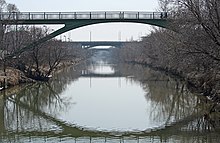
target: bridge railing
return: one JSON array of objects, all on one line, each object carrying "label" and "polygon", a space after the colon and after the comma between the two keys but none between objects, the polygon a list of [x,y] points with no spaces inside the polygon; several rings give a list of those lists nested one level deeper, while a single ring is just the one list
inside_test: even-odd
[{"label": "bridge railing", "polygon": [[77,19],[162,19],[167,18],[167,13],[163,12],[119,12],[115,11],[113,12],[14,12],[10,13],[4,12],[0,13],[0,20],[58,20]]}]

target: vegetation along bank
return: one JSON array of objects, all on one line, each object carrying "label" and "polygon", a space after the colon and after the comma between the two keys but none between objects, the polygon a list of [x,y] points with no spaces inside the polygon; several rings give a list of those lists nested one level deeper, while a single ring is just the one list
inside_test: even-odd
[{"label": "vegetation along bank", "polygon": [[185,79],[191,89],[213,101],[216,103],[220,103],[220,30],[220,1],[218,0],[201,1],[191,0],[159,0],[160,2],[161,10],[168,13],[168,19],[169,23],[166,28],[156,28],[147,36],[142,38],[141,42],[135,42],[125,45],[122,49],[116,50],[115,54],[121,62],[130,62],[145,65],[171,73]]},{"label": "vegetation along bank", "polygon": [[[21,83],[39,81],[48,81],[52,74],[57,70],[64,67],[64,66],[75,65],[81,61],[86,59],[90,54],[87,50],[82,49],[79,45],[68,45],[66,40],[62,41],[61,39],[55,38],[47,41],[42,44],[36,44],[39,40],[53,32],[53,29],[50,29],[45,26],[14,25],[12,25],[6,20],[0,24],[0,88],[1,90],[8,87]],[[11,13],[15,12],[19,12],[18,8],[13,4],[6,3],[4,0],[0,0],[0,12],[7,12]]]}]

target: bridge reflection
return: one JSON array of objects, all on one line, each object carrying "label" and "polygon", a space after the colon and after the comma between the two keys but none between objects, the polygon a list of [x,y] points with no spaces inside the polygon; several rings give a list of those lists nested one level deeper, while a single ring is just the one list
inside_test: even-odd
[{"label": "bridge reflection", "polygon": [[[30,118],[29,120],[33,120],[33,123],[37,124],[36,120],[37,121],[40,119],[44,119],[53,124],[59,127],[60,128],[55,128],[55,130],[44,130],[46,129],[42,128],[39,130],[35,131],[30,129],[31,130],[25,130],[21,129],[13,130],[5,126],[4,130],[0,129],[2,135],[6,130],[10,131],[7,133],[13,136],[24,136],[30,137],[28,136],[33,135],[39,137],[44,137],[46,133],[48,138],[49,137],[64,137],[79,138],[83,137],[87,139],[86,140],[90,139],[94,139],[101,138],[107,141],[108,140],[115,139],[124,140],[129,139],[138,141],[138,140],[146,138],[149,138],[153,136],[157,136],[159,134],[164,136],[160,136],[160,138],[162,138],[168,136],[172,136],[174,131],[178,128],[183,127],[188,124],[192,122],[192,119],[196,119],[198,118],[198,114],[194,114],[174,123],[169,125],[170,126],[162,127],[158,127],[157,129],[151,130],[141,131],[143,132],[137,131],[130,131],[126,132],[114,131],[99,131],[85,128],[70,124],[69,124],[54,117],[49,114],[44,112],[21,101],[17,102],[15,97],[11,96],[10,96],[6,98],[6,102],[10,103],[10,105],[14,105],[15,108],[19,108],[20,111],[17,113],[20,114],[22,110],[25,111],[25,110],[29,112],[29,116],[33,115],[34,118]],[[177,135],[183,135],[187,132],[188,133],[191,131],[177,130],[179,131],[174,134]],[[192,135],[196,135],[199,133],[192,131],[191,133]],[[20,124],[24,124],[26,122],[20,121],[16,123]],[[24,120],[25,119],[21,119],[19,120]],[[8,126],[12,126],[14,125],[10,125]],[[28,125],[31,126],[31,124]]]},{"label": "bridge reflection", "polygon": [[[71,143],[75,138],[75,142],[81,142],[79,141],[88,142],[96,141],[109,142],[126,142],[126,141],[138,143],[139,141],[153,140],[157,142],[162,139],[166,140],[170,137],[174,135],[174,131],[176,136],[180,135],[190,139],[187,134],[191,134],[193,136],[197,136],[198,132],[193,131],[176,130],[183,127],[192,122],[192,119],[198,118],[198,115],[193,114],[184,119],[174,123],[169,126],[164,127],[160,127],[156,129],[152,130],[148,130],[140,132],[141,131],[132,131],[126,132],[110,131],[112,132],[104,131],[91,130],[84,128],[69,124],[54,117],[48,114],[25,103],[20,101],[18,103],[14,97],[11,96],[6,98],[7,102],[16,107],[19,108],[20,112],[25,110],[29,112],[29,116],[32,114],[34,118],[30,118],[33,122],[31,123],[38,124],[38,119],[44,119],[59,127],[52,130],[45,130],[43,127],[39,130],[33,131],[35,130],[25,130],[21,129],[13,130],[5,126],[4,131],[0,127],[0,132],[3,136],[6,130],[9,131],[6,136],[10,135],[11,139],[7,139],[1,138],[0,141],[5,141],[14,140],[19,141],[21,137],[26,137],[28,141],[34,140],[35,137],[42,138],[47,142],[53,141],[53,137],[57,141],[57,137],[60,138],[60,142],[64,141],[69,139]],[[22,120],[24,119],[19,120],[18,124],[26,124]],[[203,119],[197,119],[201,122]]]},{"label": "bridge reflection", "polygon": [[[61,73],[59,82],[54,83],[39,83],[29,86],[25,86],[14,92],[10,92],[0,93],[0,142],[77,142],[87,142],[85,143],[94,142],[106,142],[110,143],[115,142],[130,142],[134,143],[149,142],[180,142],[180,140],[184,140],[186,142],[200,142],[204,140],[210,140],[211,142],[213,136],[218,136],[219,134],[214,132],[216,129],[205,120],[204,120],[202,112],[201,102],[197,97],[193,96],[188,92],[183,92],[181,90],[170,90],[177,85],[175,81],[170,79],[166,82],[157,82],[161,79],[166,79],[162,76],[158,76],[155,72],[151,73],[151,70],[146,71],[143,67],[135,68],[129,65],[130,66],[122,67],[118,71],[110,70],[109,68],[105,74],[114,75],[120,74],[120,70],[125,75],[131,75],[131,72],[136,78],[136,80],[141,79],[140,83],[143,84],[143,88],[148,87],[145,91],[150,90],[153,96],[149,95],[148,98],[152,98],[155,105],[155,107],[152,111],[153,118],[160,118],[164,116],[161,114],[168,114],[167,123],[157,128],[140,131],[119,132],[115,131],[102,131],[94,129],[89,129],[64,121],[59,118],[59,112],[68,108],[69,100],[64,98],[61,94],[68,83],[68,78],[65,78],[65,74]],[[91,67],[90,70],[83,73],[80,72],[78,76],[93,74],[95,73],[100,75],[98,71]],[[68,73],[75,76],[74,69],[71,69]],[[155,82],[147,82],[154,77]],[[154,110],[160,105],[159,110]],[[158,89],[158,85],[163,88]],[[74,80],[79,77],[73,77]]]},{"label": "bridge reflection", "polygon": [[123,76],[120,72],[116,72],[103,74],[92,72],[86,71],[82,71],[81,77],[86,77],[101,78],[108,78],[119,77],[123,77]]}]

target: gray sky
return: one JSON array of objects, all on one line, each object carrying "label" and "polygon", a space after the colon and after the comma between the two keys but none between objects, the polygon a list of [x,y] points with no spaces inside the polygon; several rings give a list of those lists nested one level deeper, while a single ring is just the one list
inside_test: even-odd
[{"label": "gray sky", "polygon": [[[158,10],[158,1],[156,0],[98,0],[6,0],[7,3],[13,3],[18,7],[20,11],[31,12],[65,12],[86,11],[145,11],[152,12]],[[101,41],[120,40],[118,39],[125,40],[129,40],[132,38],[136,41],[140,36],[145,35],[150,32],[151,26],[142,24],[124,23],[109,23],[105,24],[97,24],[79,28],[66,33],[65,34],[67,38],[71,38],[74,41],[88,41],[90,38],[90,31],[91,35],[93,41]],[[54,29],[56,29],[61,26],[48,26]],[[64,38],[64,34],[61,36]]]}]

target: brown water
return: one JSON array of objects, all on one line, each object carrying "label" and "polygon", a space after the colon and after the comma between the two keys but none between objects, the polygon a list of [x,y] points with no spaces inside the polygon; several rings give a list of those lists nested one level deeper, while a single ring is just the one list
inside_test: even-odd
[{"label": "brown water", "polygon": [[211,108],[211,105],[204,104],[203,100],[189,92],[186,88],[183,82],[169,77],[159,72],[154,71],[148,68],[136,65],[120,64],[111,64],[106,57],[107,52],[100,52],[92,58],[92,62],[76,68],[70,67],[55,75],[49,83],[38,83],[30,85],[23,85],[17,88],[9,89],[11,90],[0,94],[0,142],[78,142],[86,143],[89,142],[99,143],[103,142],[116,143],[123,142],[127,143],[164,142],[176,143],[177,142],[202,142],[207,142],[214,143],[219,141],[219,131],[215,122],[210,122],[210,120],[205,120],[203,115]]}]

